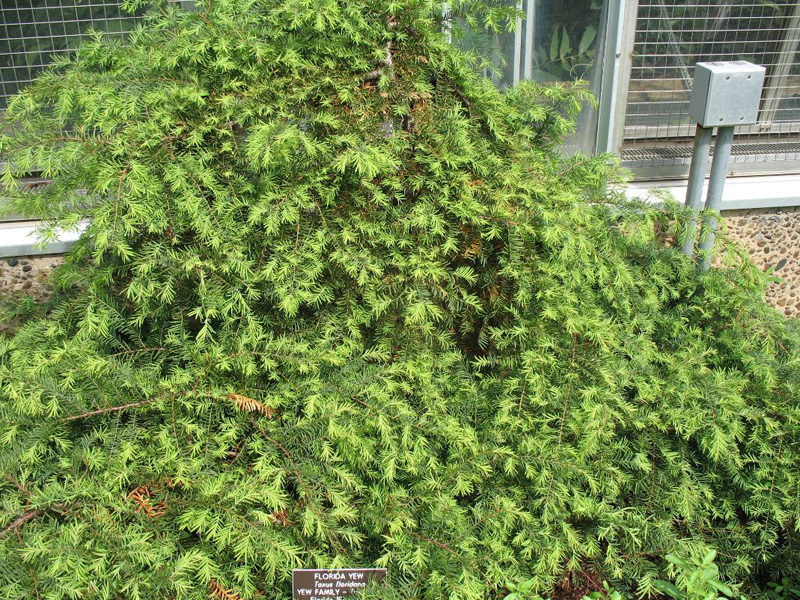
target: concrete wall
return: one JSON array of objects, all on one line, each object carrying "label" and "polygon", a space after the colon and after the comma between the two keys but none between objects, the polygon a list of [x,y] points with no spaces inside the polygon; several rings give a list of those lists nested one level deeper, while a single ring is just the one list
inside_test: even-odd
[{"label": "concrete wall", "polygon": [[[763,269],[776,266],[775,275],[785,280],[785,284],[771,284],[766,292],[768,301],[787,315],[800,317],[800,207],[790,208],[756,209],[724,212],[730,236],[749,249],[754,261]],[[0,260],[0,296],[21,292],[33,294],[37,299],[47,299],[49,292],[46,283],[47,276],[60,259],[55,256],[8,258]]]}]

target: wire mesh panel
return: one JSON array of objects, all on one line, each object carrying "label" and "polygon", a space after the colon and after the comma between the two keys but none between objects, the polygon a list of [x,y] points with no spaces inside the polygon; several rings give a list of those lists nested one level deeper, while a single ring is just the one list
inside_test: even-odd
[{"label": "wire mesh panel", "polygon": [[675,176],[688,172],[695,126],[689,119],[688,110],[695,63],[703,61],[745,60],[767,67],[767,75],[757,124],[737,128],[736,149],[731,160],[732,170],[742,172],[771,172],[800,170],[800,25],[800,0],[640,0],[624,131],[623,160],[625,164],[651,175]]},{"label": "wire mesh panel", "polygon": [[[91,30],[101,31],[111,35],[123,35],[131,31],[138,17],[122,11],[119,2],[114,0],[0,0],[0,120],[10,97],[35,79],[38,73],[52,62],[56,57],[75,51]],[[32,172],[30,177],[23,179],[22,184],[25,190],[35,190],[48,183]],[[1,221],[21,220],[13,215],[3,214]]]},{"label": "wire mesh panel", "polygon": [[91,29],[111,34],[120,35],[130,32],[137,18],[121,10],[120,3],[114,0],[3,0],[0,4],[0,110],[4,109],[9,97],[34,79],[39,71],[51,63],[54,57],[75,50]]}]

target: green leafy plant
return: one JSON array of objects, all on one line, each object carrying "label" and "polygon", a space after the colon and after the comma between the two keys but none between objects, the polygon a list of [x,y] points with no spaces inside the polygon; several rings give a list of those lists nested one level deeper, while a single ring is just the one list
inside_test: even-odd
[{"label": "green leafy plant", "polygon": [[[658,579],[651,581],[645,579],[635,582],[635,587],[639,595],[645,594],[649,595],[651,588],[663,595],[678,600],[726,600],[738,597],[734,590],[720,579],[719,569],[715,563],[716,551],[712,550],[703,555],[702,558],[693,557],[687,560],[672,554],[667,554],[665,558],[674,572],[674,582]],[[602,590],[589,593],[583,600],[623,600],[630,596],[614,588],[604,581]]]},{"label": "green leafy plant", "polygon": [[541,600],[541,596],[535,592],[535,588],[536,582],[532,578],[518,583],[508,583],[506,586],[509,592],[504,598],[504,600]]},{"label": "green leafy plant", "polygon": [[[686,556],[703,547],[719,547],[721,575],[746,579],[754,572],[797,576],[796,531],[800,479],[799,328],[763,303],[764,275],[745,259],[700,274],[691,260],[659,243],[658,230],[680,226],[682,212],[631,201],[612,191],[622,178],[611,158],[561,157],[557,147],[588,95],[583,86],[525,84],[501,94],[443,34],[440,3],[426,0],[205,0],[192,13],[160,2],[125,43],[96,36],[70,61],[63,60],[11,102],[0,148],[9,211],[43,219],[42,237],[91,221],[53,278],[60,297],[45,316],[30,318],[0,345],[0,598],[179,599],[289,597],[293,567],[387,567],[392,578],[382,597],[481,600],[504,593],[507,581],[531,581],[524,594],[544,592],[567,575],[590,569],[613,583],[657,577],[664,547]],[[452,3],[488,27],[498,24],[503,6]],[[53,183],[35,192],[21,192],[16,180],[36,170]]]},{"label": "green leafy plant", "polygon": [[768,582],[764,596],[772,600],[790,600],[800,598],[800,586],[799,586],[788,578],[783,577],[779,582]]},{"label": "green leafy plant", "polygon": [[610,586],[605,580],[603,583],[603,590],[591,592],[582,599],[584,600],[625,600],[626,595]]},{"label": "green leafy plant", "polygon": [[702,558],[694,557],[687,559],[671,554],[666,555],[666,560],[674,566],[676,573],[675,583],[663,580],[654,581],[657,589],[675,600],[714,600],[737,597],[734,590],[720,579],[720,573],[715,561],[717,554],[714,549],[705,554]]},{"label": "green leafy plant", "polygon": [[595,52],[601,19],[602,4],[596,0],[564,1],[552,0],[537,3],[536,21],[543,29],[540,42],[536,39],[536,48],[533,54],[535,77],[538,81],[569,81],[589,76],[595,60]]},{"label": "green leafy plant", "polygon": [[549,44],[539,46],[537,68],[543,72],[550,73],[557,80],[567,80],[578,79],[584,76],[593,63],[595,52],[594,44],[597,36],[597,31],[595,25],[589,25],[584,29],[579,42],[574,46],[566,27],[562,25],[553,31]]}]

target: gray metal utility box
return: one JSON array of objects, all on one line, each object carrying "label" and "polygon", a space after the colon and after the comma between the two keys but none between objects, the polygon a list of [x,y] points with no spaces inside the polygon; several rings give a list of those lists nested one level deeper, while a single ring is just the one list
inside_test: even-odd
[{"label": "gray metal utility box", "polygon": [[761,95],[765,77],[766,68],[744,61],[727,61],[725,62],[702,62],[696,64],[689,113],[692,119],[704,127],[711,127],[744,125],[756,123]]}]

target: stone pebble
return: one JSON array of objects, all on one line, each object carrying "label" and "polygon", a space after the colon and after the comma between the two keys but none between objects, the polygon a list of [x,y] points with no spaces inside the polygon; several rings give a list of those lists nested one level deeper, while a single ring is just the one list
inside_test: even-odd
[{"label": "stone pebble", "polygon": [[62,261],[61,256],[38,256],[36,257],[13,257],[5,259],[0,259],[0,297],[14,296],[20,294],[30,294],[38,301],[46,301],[52,292],[48,282],[48,278],[53,268]]},{"label": "stone pebble", "polygon": [[775,209],[755,209],[724,212],[725,221],[730,238],[748,250],[753,261],[764,270],[774,266],[774,275],[782,279],[784,283],[772,283],[767,287],[766,296],[768,302],[789,316],[800,316],[800,206]]}]

